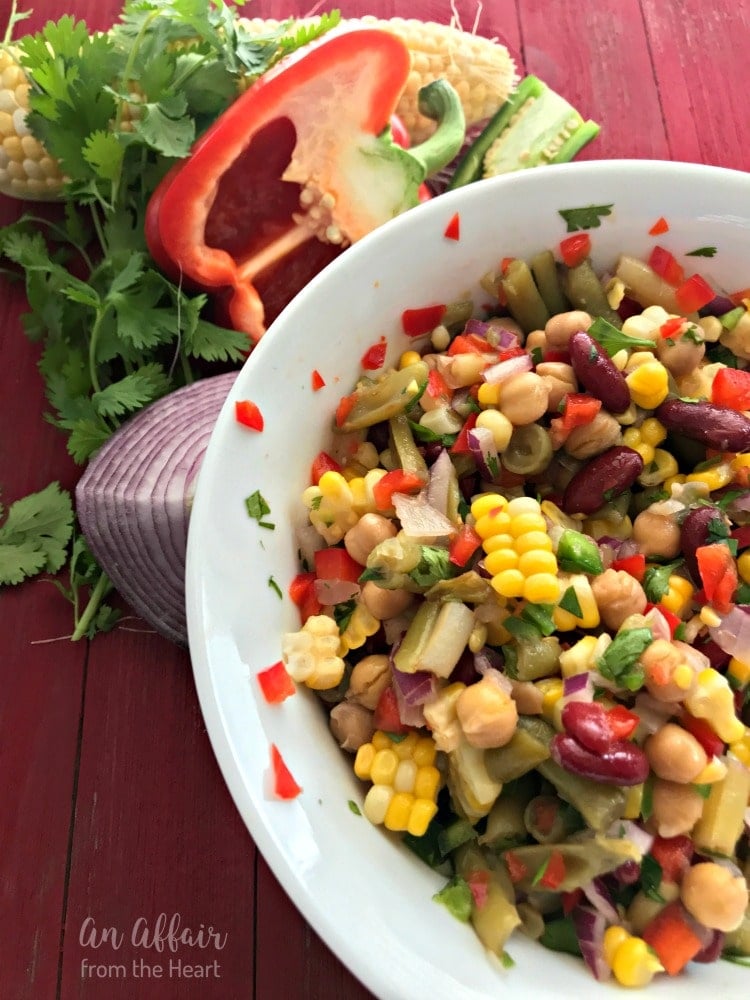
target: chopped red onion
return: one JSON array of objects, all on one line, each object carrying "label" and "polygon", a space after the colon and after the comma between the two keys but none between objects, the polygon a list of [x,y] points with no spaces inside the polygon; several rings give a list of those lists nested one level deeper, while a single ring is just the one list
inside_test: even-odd
[{"label": "chopped red onion", "polygon": [[563,680],[563,695],[561,703],[563,707],[570,702],[580,702],[589,703],[593,701],[594,688],[591,671],[587,671],[567,677]]},{"label": "chopped red onion", "polygon": [[634,712],[639,716],[641,729],[648,734],[653,734],[663,727],[670,717],[679,714],[680,708],[679,703],[659,701],[645,691],[639,691],[634,701]]},{"label": "chopped red onion", "polygon": [[392,676],[394,687],[397,693],[401,695],[406,705],[410,707],[422,705],[433,696],[436,690],[436,676],[428,671],[417,671],[413,673],[403,672],[392,666]]},{"label": "chopped red onion", "polygon": [[726,313],[731,311],[736,307],[731,299],[724,295],[718,294],[708,303],[699,310],[699,316],[709,316],[720,317]]},{"label": "chopped red onion", "polygon": [[505,350],[511,349],[519,346],[518,336],[512,331],[502,326],[502,321],[493,325],[493,329],[499,333],[498,345],[500,349]]},{"label": "chopped red onion", "polygon": [[614,879],[621,885],[633,885],[639,881],[641,876],[641,867],[639,863],[634,860],[629,860],[624,862],[620,865],[611,873]]},{"label": "chopped red onion", "polygon": [[532,370],[533,364],[531,356],[526,353],[498,363],[489,367],[484,370],[483,375],[485,382],[496,385],[504,382],[516,375]]},{"label": "chopped red onion", "polygon": [[596,877],[589,882],[582,886],[582,891],[592,905],[605,919],[609,923],[615,923],[619,922],[620,916],[615,906],[614,901],[610,892],[602,878]]},{"label": "chopped red onion", "polygon": [[613,536],[608,536],[604,535],[599,537],[597,540],[599,547],[607,546],[619,555],[619,550],[624,543],[622,539],[617,538]]},{"label": "chopped red onion", "polygon": [[651,628],[654,639],[662,639],[667,641],[671,641],[672,635],[670,626],[665,617],[657,607],[653,607],[645,616],[646,622]]},{"label": "chopped red onion", "polygon": [[654,841],[654,836],[645,830],[637,823],[631,820],[621,819],[613,822],[607,832],[607,836],[611,838],[622,838],[631,842],[643,856],[651,849]]},{"label": "chopped red onion", "polygon": [[500,470],[500,463],[499,456],[492,431],[488,428],[482,427],[475,427],[468,431],[467,440],[471,453],[476,463],[480,475],[494,481]]},{"label": "chopped red onion", "polygon": [[422,541],[435,540],[452,534],[455,530],[455,526],[445,515],[430,505],[427,500],[426,491],[422,491],[416,496],[398,493],[393,494],[393,504],[403,530],[408,537]]},{"label": "chopped red onion", "polygon": [[400,642],[408,627],[411,622],[413,615],[404,614],[393,618],[387,619],[382,623],[386,642],[390,646],[396,647]]},{"label": "chopped red onion", "polygon": [[476,670],[481,674],[485,673],[489,670],[501,671],[504,664],[504,657],[496,650],[487,646],[483,646],[478,652],[474,653],[474,662]]},{"label": "chopped red onion", "polygon": [[725,940],[725,936],[724,932],[717,930],[712,930],[710,940],[691,961],[702,964],[709,964],[718,960],[721,956],[724,949]]},{"label": "chopped red onion", "polygon": [[471,318],[466,322],[465,329],[465,333],[475,335],[486,339],[487,334],[489,327],[488,323],[475,318]]},{"label": "chopped red onion", "polygon": [[721,623],[708,630],[711,637],[717,646],[744,663],[750,663],[750,607],[744,604],[736,604],[728,614],[721,616]]},{"label": "chopped red onion", "polygon": [[427,500],[432,508],[447,516],[448,502],[450,494],[451,482],[454,476],[452,462],[448,452],[444,447],[430,468],[429,480],[427,488]]},{"label": "chopped red onion", "polygon": [[468,417],[470,413],[475,411],[476,402],[471,395],[468,387],[462,386],[455,391],[452,397],[450,405],[451,409],[459,415],[464,418]]},{"label": "chopped red onion", "polygon": [[603,938],[607,925],[605,917],[599,912],[591,907],[582,905],[574,908],[571,912],[571,916],[583,958],[597,981],[606,981],[611,976],[611,970],[604,958],[603,949]]},{"label": "chopped red onion", "polygon": [[334,605],[345,602],[357,597],[361,590],[359,583],[342,580],[316,579],[314,583],[315,596],[321,605]]}]

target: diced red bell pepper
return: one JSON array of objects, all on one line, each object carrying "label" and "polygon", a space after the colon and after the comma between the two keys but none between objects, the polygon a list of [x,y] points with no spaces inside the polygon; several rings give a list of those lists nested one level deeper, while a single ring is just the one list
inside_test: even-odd
[{"label": "diced red bell pepper", "polygon": [[528,875],[528,866],[511,850],[506,850],[503,855],[509,874],[510,878],[513,883],[518,883]]},{"label": "diced red bell pepper", "polygon": [[591,423],[602,408],[602,401],[585,393],[567,393],[564,398],[562,417],[562,428],[567,431]]},{"label": "diced red bell pepper", "polygon": [[440,324],[446,311],[446,306],[442,304],[435,304],[429,306],[404,310],[401,317],[402,329],[407,336],[415,337],[430,333]]},{"label": "diced red bell pepper", "polygon": [[676,286],[682,283],[684,279],[684,270],[671,252],[658,245],[653,248],[648,261],[649,266],[661,277],[670,284]]},{"label": "diced red bell pepper", "polygon": [[513,263],[516,258],[512,257],[503,257],[500,263],[500,271],[503,276],[507,273],[509,266]]},{"label": "diced red bell pepper", "polygon": [[377,730],[395,735],[404,735],[410,731],[410,727],[401,722],[397,696],[393,687],[389,686],[383,690],[378,699],[373,715],[373,724]]},{"label": "diced red bell pepper", "polygon": [[718,369],[713,381],[711,391],[711,400],[714,404],[728,407],[740,411],[750,409],[750,372],[743,370],[727,367]]},{"label": "diced red bell pepper", "polygon": [[665,339],[672,338],[679,332],[685,321],[684,317],[672,317],[659,326],[660,337]]},{"label": "diced red bell pepper", "polygon": [[678,899],[661,909],[642,931],[642,937],[655,952],[666,972],[670,975],[677,975],[701,950],[704,944],[689,925],[686,911]]},{"label": "diced red bell pepper", "polygon": [[665,880],[671,882],[679,882],[690,864],[694,851],[693,843],[690,837],[686,835],[678,835],[668,838],[656,836],[649,851],[652,856],[658,863],[662,870],[662,875]]},{"label": "diced red bell pepper", "polygon": [[475,334],[458,334],[450,343],[447,353],[450,357],[460,354],[488,354],[491,350],[490,346],[485,339]]},{"label": "diced red bell pepper", "polygon": [[592,246],[590,234],[587,232],[582,232],[569,236],[562,240],[559,246],[561,257],[566,266],[572,268],[577,266],[590,255]]},{"label": "diced red bell pepper", "polygon": [[460,216],[457,211],[451,218],[445,228],[444,233],[445,238],[455,241],[459,241],[460,237]]},{"label": "diced red bell pepper", "polygon": [[669,226],[666,219],[664,217],[660,217],[652,226],[649,230],[649,235],[655,236],[663,234],[669,230]]},{"label": "diced red bell pepper", "polygon": [[327,453],[322,450],[313,460],[311,472],[311,480],[312,484],[317,485],[324,473],[331,471],[341,472],[341,465]]},{"label": "diced red bell pepper", "polygon": [[[267,324],[318,271],[338,255],[346,244],[328,239],[329,226],[339,226],[346,241],[354,242],[398,212],[418,203],[418,187],[425,174],[416,157],[390,160],[391,168],[402,166],[404,184],[393,184],[393,198],[371,195],[376,158],[360,163],[358,176],[352,170],[351,152],[365,145],[395,146],[386,127],[409,76],[412,58],[404,42],[394,34],[375,28],[356,27],[329,34],[286,56],[250,86],[199,138],[189,155],[166,175],[147,207],[146,238],[152,256],[166,272],[211,292],[226,291],[228,321],[255,341],[263,335]],[[315,205],[330,190],[337,195],[331,217],[300,222],[300,195],[309,188]],[[357,94],[357,101],[342,104],[340,94]]]},{"label": "diced red bell pepper", "polygon": [[728,547],[720,542],[700,547],[695,552],[703,589],[707,601],[720,613],[726,613],[732,608],[732,598],[738,586],[738,575],[735,561]]},{"label": "diced red bell pepper", "polygon": [[382,511],[390,510],[393,505],[393,493],[413,493],[423,488],[425,484],[424,480],[420,475],[399,470],[393,470],[386,473],[373,487],[373,498],[378,509]]},{"label": "diced red bell pepper", "polygon": [[715,292],[702,276],[694,274],[683,282],[676,290],[675,297],[681,312],[688,313],[694,312],[711,302],[715,296]]},{"label": "diced red bell pepper", "polygon": [[335,417],[335,422],[337,427],[342,427],[345,423],[354,406],[356,399],[356,393],[352,393],[342,397],[337,407]]},{"label": "diced red bell pepper", "polygon": [[698,718],[685,711],[680,720],[683,727],[694,736],[701,745],[709,758],[723,755],[725,750],[725,743],[718,735],[708,721],[702,718]]},{"label": "diced red bell pepper", "polygon": [[449,400],[453,393],[443,376],[435,369],[431,369],[428,374],[427,384],[425,390],[426,395],[435,400],[442,398]]},{"label": "diced red bell pepper", "polygon": [[387,348],[385,338],[381,338],[381,340],[368,348],[361,360],[362,368],[369,371],[374,371],[383,367],[385,360]]},{"label": "diced red bell pepper", "polygon": [[289,800],[296,798],[303,790],[294,779],[275,744],[271,744],[271,758],[273,778],[273,790],[275,795],[280,799]]},{"label": "diced red bell pepper", "polygon": [[606,722],[612,734],[613,739],[617,740],[628,739],[636,730],[640,722],[640,717],[635,713],[629,710],[623,705],[617,704],[606,711]]},{"label": "diced red bell pepper", "polygon": [[346,549],[341,547],[328,547],[316,551],[314,555],[315,571],[316,577],[321,580],[338,580],[356,583],[363,571],[362,565],[352,558]]},{"label": "diced red bell pepper", "polygon": [[258,673],[257,678],[266,701],[270,704],[278,704],[296,693],[296,685],[287,671],[283,662],[279,661]]},{"label": "diced red bell pepper", "polygon": [[614,570],[626,572],[640,582],[644,579],[646,567],[646,561],[644,553],[637,553],[631,556],[615,559],[610,567]]},{"label": "diced red bell pepper", "polygon": [[299,573],[292,581],[289,587],[289,595],[300,611],[301,620],[303,624],[310,617],[320,613],[322,606],[316,597],[315,586],[316,574],[313,572]]},{"label": "diced red bell pepper", "polygon": [[311,379],[312,389],[316,392],[325,387],[326,383],[319,371],[316,368],[312,373]]},{"label": "diced red bell pepper", "polygon": [[543,874],[539,881],[540,886],[554,891],[558,888],[565,878],[566,874],[566,867],[564,858],[560,850],[552,849],[549,860]]},{"label": "diced red bell pepper", "polygon": [[449,561],[455,565],[461,567],[465,566],[477,550],[481,545],[481,538],[471,525],[464,524],[459,530],[455,537],[451,541],[449,547]]},{"label": "diced red bell pepper", "polygon": [[235,402],[235,417],[237,422],[255,431],[262,431],[264,427],[264,420],[261,412],[258,406],[250,400],[240,400]]},{"label": "diced red bell pepper", "polygon": [[475,427],[478,415],[476,412],[472,412],[466,419],[455,441],[450,449],[450,454],[471,454],[471,449],[468,442],[468,437],[469,431]]},{"label": "diced red bell pepper", "polygon": [[656,604],[648,602],[645,609],[645,614],[654,608],[661,614],[669,627],[673,638],[676,630],[682,623],[682,619],[674,613],[661,604]]}]

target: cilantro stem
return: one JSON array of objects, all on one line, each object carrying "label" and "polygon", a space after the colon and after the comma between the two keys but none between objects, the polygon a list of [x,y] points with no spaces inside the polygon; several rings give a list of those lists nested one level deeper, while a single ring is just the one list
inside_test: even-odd
[{"label": "cilantro stem", "polygon": [[98,343],[98,338],[102,323],[108,310],[108,306],[104,306],[96,311],[96,317],[92,326],[89,341],[89,350],[88,354],[89,370],[89,375],[94,392],[101,392],[101,385],[99,381],[97,370],[96,354]]},{"label": "cilantro stem", "polygon": [[49,220],[29,214],[24,215],[24,221],[31,222],[41,226],[45,226],[51,231],[58,235],[62,241],[68,243],[79,253],[87,267],[89,273],[94,272],[94,266],[92,261],[85,248],[72,240],[62,227]]},{"label": "cilantro stem", "polygon": [[12,0],[8,21],[2,42],[2,46],[6,46],[11,43],[14,29],[17,24],[31,16],[32,10],[22,12],[18,12],[17,7],[17,0]]},{"label": "cilantro stem", "polygon": [[77,592],[74,600],[75,622],[75,628],[70,641],[77,641],[86,636],[88,629],[95,617],[102,600],[113,586],[105,573],[101,572],[98,580],[90,595],[89,599],[83,613],[79,618],[77,613],[78,607]]}]

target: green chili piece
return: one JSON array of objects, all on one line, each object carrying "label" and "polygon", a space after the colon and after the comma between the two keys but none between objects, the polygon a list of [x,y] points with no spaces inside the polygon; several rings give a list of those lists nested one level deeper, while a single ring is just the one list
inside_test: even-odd
[{"label": "green chili piece", "polygon": [[571,529],[565,529],[558,542],[557,556],[559,567],[566,572],[581,572],[589,574],[601,574],[604,570],[598,545],[593,539],[586,535]]},{"label": "green chili piece", "polygon": [[533,475],[544,471],[552,460],[553,452],[551,441],[547,429],[535,423],[515,428],[511,436],[507,449],[501,454],[501,462],[508,471],[521,475]]},{"label": "green chili piece", "polygon": [[427,380],[429,372],[427,364],[422,360],[398,370],[391,371],[374,381],[360,383],[355,390],[353,406],[339,429],[344,433],[368,427],[404,412],[408,405],[418,396]]},{"label": "green chili piece", "polygon": [[523,260],[514,259],[508,265],[500,283],[506,296],[509,311],[526,334],[537,329],[543,329],[550,318],[550,314],[535,283],[530,268]]},{"label": "green chili piece", "polygon": [[423,476],[426,484],[429,474],[426,463],[416,444],[406,415],[402,412],[390,418],[389,423],[391,450],[396,453],[402,469],[406,472],[414,473]]},{"label": "green chili piece", "polygon": [[503,747],[487,749],[485,756],[485,762],[488,772],[493,779],[505,783],[511,781],[533,770],[542,761],[550,757],[549,745],[555,730],[543,720],[537,720],[548,729],[548,732],[539,733],[521,724],[523,717],[521,717],[517,728],[511,740]]},{"label": "green chili piece", "polygon": [[550,314],[555,315],[570,310],[570,305],[563,291],[558,272],[556,260],[551,250],[545,250],[535,255],[530,262],[530,268],[541,296]]}]

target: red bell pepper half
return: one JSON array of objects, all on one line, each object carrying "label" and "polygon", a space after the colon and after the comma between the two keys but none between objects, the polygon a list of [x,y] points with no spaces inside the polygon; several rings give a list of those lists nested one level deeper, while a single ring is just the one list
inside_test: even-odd
[{"label": "red bell pepper half", "polygon": [[438,123],[436,131],[421,145],[405,151],[391,137],[390,118],[410,72],[410,54],[403,41],[385,30],[357,27],[337,30],[286,57],[254,83],[198,140],[189,156],[167,174],[147,206],[146,237],[151,255],[167,273],[224,297],[227,321],[257,342],[269,322],[311,278],[346,247],[392,217],[418,204],[420,183],[456,155],[464,138],[465,121],[457,93],[442,79],[422,89],[419,109]]}]

